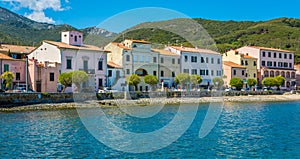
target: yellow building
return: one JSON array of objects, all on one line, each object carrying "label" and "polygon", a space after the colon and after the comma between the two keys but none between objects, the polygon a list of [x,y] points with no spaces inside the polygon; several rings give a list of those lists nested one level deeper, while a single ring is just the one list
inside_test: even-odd
[{"label": "yellow building", "polygon": [[223,61],[229,61],[235,63],[239,65],[244,66],[246,67],[246,71],[245,73],[246,79],[252,78],[256,79],[258,78],[257,73],[257,58],[255,58],[251,56],[239,53],[237,50],[231,50],[223,54]]}]

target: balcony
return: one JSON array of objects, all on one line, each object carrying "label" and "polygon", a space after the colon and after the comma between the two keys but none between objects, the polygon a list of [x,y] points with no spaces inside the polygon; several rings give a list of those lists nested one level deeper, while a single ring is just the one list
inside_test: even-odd
[{"label": "balcony", "polygon": [[95,69],[79,69],[80,71],[84,71],[88,74],[95,74]]}]

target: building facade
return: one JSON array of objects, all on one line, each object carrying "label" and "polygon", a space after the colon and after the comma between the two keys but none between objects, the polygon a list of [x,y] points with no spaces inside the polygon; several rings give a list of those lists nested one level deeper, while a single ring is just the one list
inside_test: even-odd
[{"label": "building facade", "polygon": [[269,48],[254,46],[245,46],[236,50],[240,52],[239,53],[257,58],[258,79],[258,83],[261,84],[262,80],[266,77],[273,77],[278,76],[280,75],[286,79],[284,85],[280,88],[285,89],[293,89],[293,88],[296,84],[296,72],[294,68],[294,53],[287,50],[285,50]]},{"label": "building facade", "polygon": [[169,46],[164,49],[174,53],[180,55],[180,72],[182,73],[195,74],[202,76],[202,81],[201,85],[206,86],[214,85],[213,84],[212,80],[216,77],[222,77],[223,73],[222,68],[222,56],[220,53],[210,50],[194,48],[183,47],[173,46]]},{"label": "building facade", "polygon": [[[43,41],[42,45],[35,49],[29,56],[30,59],[36,59],[40,62],[45,63],[45,62],[56,63],[54,62],[61,64],[60,73],[68,72],[76,70],[81,70],[86,72],[89,76],[89,80],[85,83],[85,87],[89,87],[91,89],[95,89],[97,92],[99,88],[105,86],[106,77],[107,69],[107,55],[108,51],[95,46],[83,44],[83,33],[76,31],[65,31],[67,32],[62,32],[61,36],[62,42],[48,41]],[[70,89],[65,90],[68,92],[73,91]]]},{"label": "building facade", "polygon": [[245,66],[240,65],[236,63],[229,61],[223,61],[223,66],[224,76],[223,81],[224,79],[224,85],[228,88],[230,85],[230,80],[235,77],[237,77],[243,79],[244,83],[246,83],[246,71],[247,67]]}]

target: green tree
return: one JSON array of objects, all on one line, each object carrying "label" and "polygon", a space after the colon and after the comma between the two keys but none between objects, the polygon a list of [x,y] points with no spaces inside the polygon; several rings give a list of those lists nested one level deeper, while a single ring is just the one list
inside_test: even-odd
[{"label": "green tree", "polygon": [[75,71],[73,71],[72,81],[75,85],[76,86],[78,91],[80,91],[81,87],[80,88],[81,84],[82,83],[83,83],[87,81],[88,80],[88,76],[86,72],[77,70]]},{"label": "green tree", "polygon": [[213,82],[214,86],[218,87],[219,88],[224,85],[224,80],[220,77],[215,77],[214,79],[213,77]]},{"label": "green tree", "polygon": [[274,76],[275,82],[275,86],[277,86],[277,90],[280,90],[280,86],[284,84],[285,82],[285,78],[280,75],[275,77]]},{"label": "green tree", "polygon": [[134,87],[134,90],[137,90],[137,85],[141,82],[141,78],[136,74],[131,74],[133,75],[127,76],[126,80],[128,84],[129,85]]},{"label": "green tree", "polygon": [[62,92],[65,92],[65,90],[67,87],[71,87],[72,85],[72,80],[73,72],[66,72],[68,73],[63,73],[59,75],[58,79],[60,83],[64,86]]},{"label": "green tree", "polygon": [[190,77],[190,81],[195,87],[198,83],[199,85],[202,81],[202,79],[200,75],[191,75]]},{"label": "green tree", "polygon": [[233,87],[234,87],[238,90],[239,90],[243,87],[244,83],[244,82],[241,78],[237,77],[233,77],[230,81],[230,85]]},{"label": "green tree", "polygon": [[269,88],[276,85],[276,81],[275,78],[271,77],[267,77],[263,79],[262,84],[267,87]]},{"label": "green tree", "polygon": [[145,83],[150,85],[151,86],[151,90],[153,90],[154,85],[158,84],[158,80],[157,76],[151,75],[147,75],[144,77],[144,81]]},{"label": "green tree", "polygon": [[249,78],[247,81],[247,85],[251,87],[255,86],[257,84],[257,80],[253,78]]},{"label": "green tree", "polygon": [[181,73],[181,74],[176,75],[175,80],[176,83],[182,85],[183,87],[189,83],[190,82],[190,78],[189,74],[185,73]]},{"label": "green tree", "polygon": [[5,85],[6,89],[9,89],[10,90],[12,86],[14,77],[14,74],[11,72],[4,72],[1,76],[1,78],[5,80]]}]

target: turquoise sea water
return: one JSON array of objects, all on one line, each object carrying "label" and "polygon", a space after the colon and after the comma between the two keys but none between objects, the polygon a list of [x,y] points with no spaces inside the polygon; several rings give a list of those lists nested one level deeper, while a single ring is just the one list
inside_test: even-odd
[{"label": "turquoise sea water", "polygon": [[[300,102],[280,103],[226,103],[223,111],[216,125],[209,135],[202,139],[198,138],[198,133],[207,111],[208,105],[203,105],[199,106],[196,118],[191,126],[178,140],[167,147],[153,152],[136,154],[117,151],[110,148],[98,141],[86,130],[79,117],[76,110],[41,111],[31,112],[0,113],[0,158],[32,158],[36,157],[49,158],[157,158],[300,158]],[[174,116],[178,110],[178,106],[165,106],[161,112],[151,118],[143,119],[139,119],[131,117],[112,108],[105,109],[107,116],[119,126],[134,132],[150,132],[158,129],[167,124]],[[89,117],[91,121],[94,118]]]}]

